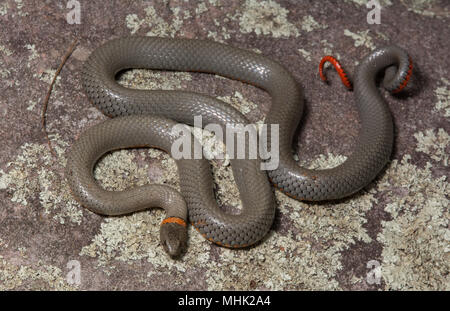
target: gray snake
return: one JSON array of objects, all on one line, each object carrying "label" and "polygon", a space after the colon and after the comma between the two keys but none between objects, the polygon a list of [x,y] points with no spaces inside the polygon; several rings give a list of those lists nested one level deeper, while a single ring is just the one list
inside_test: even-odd
[{"label": "gray snake", "polygon": [[[376,75],[388,67],[382,84],[388,90],[393,91],[402,87],[411,74],[412,66],[408,55],[399,47],[391,46],[375,50],[362,60],[357,68],[354,81],[355,100],[361,121],[361,129],[352,154],[340,165],[331,169],[311,170],[300,167],[293,158],[291,149],[294,134],[303,112],[303,93],[301,87],[287,70],[278,63],[256,53],[214,42],[201,40],[142,37],[129,37],[108,41],[93,52],[85,63],[82,72],[82,84],[90,101],[106,115],[114,118],[92,127],[83,133],[70,149],[66,170],[67,179],[73,195],[81,205],[96,213],[108,215],[119,215],[153,207],[165,208],[167,215],[161,226],[161,241],[166,252],[173,256],[178,256],[186,246],[186,223],[188,219],[206,239],[223,246],[237,248],[254,244],[264,237],[272,225],[275,209],[274,195],[265,171],[260,170],[260,159],[230,160],[242,204],[240,215],[226,213],[217,205],[209,163],[204,159],[176,160],[180,182],[181,195],[171,187],[163,185],[148,185],[120,191],[107,191],[98,185],[93,175],[93,168],[100,157],[111,150],[132,147],[155,147],[170,152],[170,146],[177,137],[170,129],[177,123],[192,125],[194,116],[201,115],[205,124],[212,123],[222,125],[249,122],[240,112],[214,97],[186,91],[138,90],[126,88],[118,84],[115,77],[119,71],[132,68],[213,73],[254,85],[268,92],[273,104],[264,122],[269,126],[279,124],[279,167],[268,172],[270,181],[288,195],[300,200],[317,201],[343,198],[356,192],[368,184],[386,164],[391,154],[393,142],[393,123],[389,109],[376,86]],[[270,150],[271,139],[267,143]]]}]

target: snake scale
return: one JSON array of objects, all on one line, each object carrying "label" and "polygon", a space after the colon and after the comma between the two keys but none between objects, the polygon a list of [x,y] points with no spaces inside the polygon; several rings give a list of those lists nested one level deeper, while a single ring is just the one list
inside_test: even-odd
[{"label": "snake scale", "polygon": [[[376,85],[376,75],[387,68],[382,85],[388,90],[395,92],[403,88],[411,75],[412,63],[405,51],[395,46],[383,47],[372,52],[358,64],[354,81],[354,92],[361,123],[361,130],[352,153],[343,164],[331,169],[311,170],[300,167],[292,156],[292,142],[303,111],[303,90],[291,74],[280,64],[260,54],[214,42],[202,40],[147,37],[128,37],[110,40],[96,49],[85,62],[82,73],[82,83],[89,100],[106,115],[114,118],[90,128],[82,134],[69,151],[66,174],[72,193],[79,203],[93,212],[106,215],[120,215],[152,207],[160,207],[166,210],[167,216],[161,224],[160,237],[165,251],[172,256],[178,256],[186,247],[186,224],[188,219],[206,239],[223,246],[237,248],[253,245],[264,237],[272,225],[275,209],[275,201],[269,180],[286,194],[300,200],[315,201],[343,198],[356,192],[368,184],[386,164],[391,154],[393,142],[393,123],[390,112]],[[231,165],[242,203],[242,209],[239,215],[227,213],[218,206],[214,193],[212,177],[208,161],[204,159],[176,159],[180,183],[181,194],[167,185],[147,185],[121,191],[107,191],[98,184],[93,175],[94,166],[101,156],[112,150],[131,147],[156,147],[170,153],[172,143],[179,137],[170,130],[177,123],[194,125],[194,116],[202,115],[204,124],[214,123],[224,127],[228,124],[248,124],[249,122],[240,112],[214,97],[186,91],[144,90],[129,89],[117,83],[116,76],[119,71],[130,68],[212,73],[254,85],[268,92],[271,97],[272,105],[265,121],[269,128],[275,124],[279,125],[279,164],[277,168],[266,173],[260,169],[261,159],[231,159]],[[270,150],[271,142],[269,138],[266,144]]]}]

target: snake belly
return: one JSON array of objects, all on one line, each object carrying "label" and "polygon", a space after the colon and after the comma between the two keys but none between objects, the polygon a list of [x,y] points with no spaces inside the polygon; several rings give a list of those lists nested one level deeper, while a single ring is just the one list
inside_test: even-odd
[{"label": "snake belly", "polygon": [[[361,121],[361,130],[353,152],[344,163],[332,169],[311,170],[300,167],[292,157],[291,146],[294,133],[302,115],[304,102],[302,88],[282,65],[259,54],[214,42],[202,40],[143,37],[127,37],[108,41],[93,52],[85,63],[82,74],[82,84],[91,102],[106,115],[112,117],[143,115],[130,123],[148,122],[147,118],[159,116],[190,125],[194,125],[194,116],[202,115],[204,124],[214,123],[223,126],[236,123],[248,123],[245,117],[234,108],[210,96],[186,91],[150,90],[129,89],[118,84],[115,78],[118,72],[125,69],[134,68],[212,73],[254,85],[268,92],[272,100],[272,105],[265,122],[269,128],[275,124],[279,126],[279,166],[268,173],[271,181],[285,193],[298,199],[316,201],[341,198],[353,194],[368,184],[379,172],[387,162],[391,153],[393,141],[393,127],[391,115],[375,84],[375,77],[382,69],[395,66],[397,71],[385,76],[384,84],[386,88],[393,90],[403,83],[408,73],[409,61],[407,54],[394,45],[374,51],[359,64],[355,77],[355,97]],[[208,164],[202,160],[189,160],[187,164],[177,161],[181,191],[187,203],[190,222],[208,239],[223,246],[242,247],[256,243],[266,234],[272,223],[274,215],[274,199],[265,172],[260,170],[260,160],[231,160],[234,177],[239,189],[243,208],[240,215],[229,215],[219,208],[214,197],[211,175]],[[82,204],[101,213],[105,206],[118,206],[114,198],[98,194],[99,188],[91,183],[93,166],[98,159],[98,154],[94,157],[73,163],[69,157],[69,185]],[[80,155],[87,153],[92,149],[99,151],[97,144],[103,143],[95,137],[75,151]],[[118,214],[138,208],[124,201],[114,212]],[[133,144],[116,141],[118,146],[99,149],[104,152],[122,147],[132,147]],[[111,130],[130,135],[127,126],[111,125]],[[155,132],[148,140],[154,141],[167,134]],[[135,193],[136,201],[145,201],[144,194]],[[83,171],[84,177],[75,176],[77,171]],[[266,147],[271,148],[270,134]],[[144,143],[144,145],[157,145],[153,143]]]}]

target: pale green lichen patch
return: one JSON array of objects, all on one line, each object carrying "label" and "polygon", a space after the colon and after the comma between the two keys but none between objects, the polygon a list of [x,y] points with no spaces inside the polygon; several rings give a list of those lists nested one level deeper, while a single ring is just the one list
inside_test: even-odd
[{"label": "pale green lichen patch", "polygon": [[311,52],[309,52],[304,49],[298,49],[298,51],[307,61],[311,61]]},{"label": "pale green lichen patch", "polygon": [[8,2],[6,1],[2,2],[4,3],[0,3],[0,16],[2,16],[6,15],[9,8]]},{"label": "pale green lichen patch", "polygon": [[24,17],[29,15],[29,13],[27,12],[23,12],[22,9],[24,6],[23,0],[14,0],[14,1],[16,4],[17,11],[19,16],[20,16]]},{"label": "pale green lichen patch", "polygon": [[436,1],[424,0],[400,0],[405,6],[408,10],[421,15],[429,17],[446,18],[450,17],[450,11],[447,5],[447,8],[436,8],[432,6],[436,3]]},{"label": "pale green lichen patch", "polygon": [[225,43],[225,41],[231,38],[231,34],[235,32],[234,31],[226,28],[225,26],[221,26],[217,21],[217,25],[215,22],[215,24],[219,30],[217,31],[208,30],[207,38],[208,36],[208,38],[218,42]]},{"label": "pale green lichen patch", "polygon": [[416,151],[425,153],[429,155],[434,161],[442,162],[444,166],[448,165],[449,154],[450,138],[449,134],[442,128],[438,128],[436,134],[434,129],[428,129],[423,132],[420,132],[413,134],[417,141]]},{"label": "pale green lichen patch", "polygon": [[385,34],[379,31],[375,31],[375,32],[377,36],[385,41],[390,41],[389,37]]},{"label": "pale green lichen patch", "polygon": [[30,100],[28,103],[28,107],[26,108],[28,111],[32,111],[35,107],[37,103],[37,101]]},{"label": "pale green lichen patch", "polygon": [[242,112],[244,115],[247,114],[258,107],[257,106],[256,104],[244,98],[244,97],[240,92],[236,91],[235,92],[233,96],[228,96],[216,97],[221,100],[222,100],[227,103],[234,107],[238,110]]},{"label": "pale green lichen patch", "polygon": [[449,290],[450,281],[449,277],[450,265],[449,255],[450,249],[450,232],[448,228],[449,212],[449,201],[447,197],[450,189],[445,176],[434,178],[431,172],[432,165],[428,162],[423,170],[410,163],[410,156],[406,154],[401,161],[394,160],[380,182],[378,188],[388,200],[385,210],[391,214],[392,220],[382,222],[383,229],[376,239],[384,245],[382,252],[382,276],[388,289],[397,290],[427,290],[432,289]]},{"label": "pale green lichen patch", "polygon": [[[3,79],[5,79],[9,77],[11,73],[8,69],[2,68],[4,69],[0,69],[0,77]],[[0,60],[0,65],[2,65],[2,63]]]},{"label": "pale green lichen patch", "polygon": [[137,32],[143,27],[150,29],[152,29],[145,34],[148,36],[173,37],[179,32],[183,24],[183,17],[179,14],[181,10],[173,9],[174,17],[169,24],[161,17],[159,15],[153,7],[148,7],[144,10],[145,14],[145,18],[139,18],[137,14],[130,14],[126,16],[126,26],[131,30],[131,34],[135,34]]},{"label": "pale green lichen patch", "polygon": [[210,159],[221,160],[222,164],[226,166],[230,164],[229,163],[230,157],[226,153],[226,147],[224,143],[216,137],[214,133],[203,129],[190,127],[190,130],[201,146],[203,150],[203,154],[206,159]]},{"label": "pale green lichen patch", "polygon": [[164,211],[154,209],[149,211],[138,212],[128,216],[107,218],[101,225],[99,234],[95,236],[90,245],[86,246],[81,250],[80,255],[88,256],[97,258],[99,266],[104,268],[105,272],[112,273],[115,268],[114,261],[130,262],[138,260],[145,260],[153,264],[156,271],[162,271],[161,268],[166,268],[184,273],[189,268],[186,262],[190,258],[195,257],[199,263],[205,263],[208,259],[208,251],[209,245],[204,241],[201,243],[198,233],[190,229],[189,235],[191,244],[186,258],[182,261],[174,261],[169,258],[160,244],[159,235],[160,222],[164,219]]},{"label": "pale green lichen patch", "polygon": [[208,11],[208,9],[205,3],[204,2],[200,2],[195,9],[195,13],[196,15],[200,15]]},{"label": "pale green lichen patch", "polygon": [[338,257],[331,251],[317,252],[308,241],[298,240],[290,233],[286,236],[271,231],[264,242],[257,247],[241,251],[226,249],[220,249],[219,258],[215,264],[207,264],[206,277],[208,289],[213,290],[235,289],[240,290],[249,289],[252,283],[256,284],[256,287],[274,290],[293,289],[334,289],[338,288],[337,282],[331,279],[333,274],[330,270],[337,268],[336,263]]},{"label": "pale green lichen patch", "polygon": [[118,81],[121,84],[127,87],[137,89],[146,89],[169,90],[178,89],[182,88],[183,81],[189,81],[192,79],[190,74],[186,72],[161,72],[142,69],[131,69],[133,70],[128,70],[123,74],[120,77]]},{"label": "pale green lichen patch", "polygon": [[303,166],[309,169],[326,169],[333,168],[343,163],[347,158],[347,157],[340,155],[335,155],[331,153],[329,153],[325,155],[322,154],[318,156],[318,157],[311,161],[305,162],[306,161],[301,161],[302,165]]},{"label": "pale green lichen patch", "polygon": [[2,53],[8,56],[10,56],[14,53],[13,52],[3,45],[0,45],[0,53]]},{"label": "pale green lichen patch", "polygon": [[247,0],[244,4],[242,13],[239,18],[240,31],[243,33],[249,33],[253,32],[258,35],[270,35],[275,38],[295,36],[296,38],[300,34],[296,26],[288,21],[287,14],[288,16],[289,11],[276,2],[271,0],[255,1],[257,0]]},{"label": "pale green lichen patch", "polygon": [[450,83],[446,78],[442,78],[441,81],[442,86],[437,87],[434,92],[438,100],[435,105],[435,110],[440,113],[442,112],[445,117],[450,117]]},{"label": "pale green lichen patch", "polygon": [[355,40],[354,45],[356,47],[364,46],[371,50],[375,48],[372,37],[368,35],[370,31],[371,30],[359,31],[356,33],[349,31],[351,30],[345,29],[344,31],[344,35],[350,37]]},{"label": "pale green lichen patch", "polygon": [[301,22],[301,29],[307,32],[309,32],[320,29],[325,29],[329,26],[318,23],[313,17],[314,16],[307,15],[309,16],[304,16]]},{"label": "pale green lichen patch", "polygon": [[[176,165],[173,159],[170,158],[169,155],[162,151],[154,149],[148,149],[147,154],[153,159],[162,160],[161,163],[153,163],[149,166],[148,164],[138,165],[137,160],[134,153],[129,150],[119,150],[108,154],[101,159],[97,164],[94,170],[94,176],[105,189],[121,191],[134,186],[141,186],[151,182],[166,183],[176,187],[178,183],[176,182],[177,172]],[[172,180],[174,176],[176,180]]]},{"label": "pale green lichen patch", "polygon": [[10,76],[11,72],[9,69],[5,68],[6,67],[2,59],[1,54],[3,54],[7,56],[11,56],[13,54],[11,50],[10,50],[6,47],[5,46],[0,44],[0,76],[2,79],[6,79]]},{"label": "pale green lichen patch", "polygon": [[162,212],[152,211],[145,211],[143,212],[138,212],[128,216],[106,218],[104,222],[101,224],[100,233],[94,237],[91,244],[82,248],[80,255],[84,255],[98,258],[98,265],[110,269],[114,269],[113,260],[127,261],[143,259],[151,256],[151,252],[158,252],[158,244],[159,234],[158,236],[159,224],[163,218]]},{"label": "pale green lichen patch", "polygon": [[239,190],[236,185],[232,171],[228,158],[224,162],[220,163],[216,161],[211,161],[212,165],[212,174],[215,182],[216,196],[219,206],[223,205],[227,205],[232,207],[236,210],[241,210],[241,203]]},{"label": "pale green lichen patch", "polygon": [[57,267],[50,265],[46,265],[39,260],[36,264],[37,268],[26,265],[16,265],[7,261],[0,256],[0,291],[13,290],[21,288],[29,290],[76,290],[77,288],[69,284],[63,274],[63,271]]},{"label": "pale green lichen patch", "polygon": [[[29,54],[28,60],[29,62],[37,58],[38,57],[38,53],[37,52],[34,44],[28,44],[24,46],[30,51],[30,56]],[[27,67],[30,68],[30,63],[27,63]]]},{"label": "pale green lichen patch", "polygon": [[[47,145],[26,143],[19,148],[20,152],[15,159],[7,164],[7,172],[0,170],[0,190],[7,189],[12,195],[10,199],[13,203],[28,206],[30,201],[37,197],[39,200],[40,208],[43,208],[45,213],[52,214],[54,219],[62,223],[68,220],[74,223],[81,224],[82,212],[78,205],[72,198],[65,179],[54,170],[47,169],[54,166],[54,161]],[[67,144],[56,137],[53,141],[53,146],[59,158],[60,163],[64,164],[65,160],[63,156]]]},{"label": "pale green lichen patch", "polygon": [[[335,57],[339,60],[341,58],[340,54],[333,51],[334,47],[334,45],[326,40],[321,40],[320,42],[323,47],[322,49],[324,55],[331,55]],[[330,65],[328,63],[324,65],[326,66]]]},{"label": "pale green lichen patch", "polygon": [[[8,246],[7,242],[1,238],[0,239],[0,247],[3,249],[7,248]],[[0,257],[1,259],[1,255]]]},{"label": "pale green lichen patch", "polygon": [[[39,73],[34,73],[33,76],[38,78],[42,81],[47,82],[45,83],[51,84],[52,81],[56,73],[56,70],[54,69],[45,69],[45,70]],[[58,76],[57,77],[55,81],[55,87],[59,85],[61,78],[62,77]]]},{"label": "pale green lichen patch", "polygon": [[[345,2],[350,3],[354,3],[360,6],[364,6],[365,7],[368,2],[368,0],[344,0]],[[379,4],[383,7],[391,6],[392,4],[393,3],[389,0],[378,0]]]}]

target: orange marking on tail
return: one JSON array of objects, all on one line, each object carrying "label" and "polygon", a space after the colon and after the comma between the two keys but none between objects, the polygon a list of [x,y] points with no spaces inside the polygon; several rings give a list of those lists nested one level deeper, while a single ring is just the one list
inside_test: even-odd
[{"label": "orange marking on tail", "polygon": [[411,57],[409,57],[409,68],[407,74],[405,78],[398,88],[391,92],[393,93],[397,93],[401,91],[401,90],[405,88],[409,81],[411,77],[413,69],[413,65]]},{"label": "orange marking on tail", "polygon": [[340,77],[344,85],[350,90],[352,89],[352,85],[348,77],[343,68],[337,59],[336,59],[332,56],[328,55],[323,57],[319,65],[319,74],[321,78],[323,81],[327,81],[327,79],[323,72],[324,63],[329,62],[334,66]]}]

